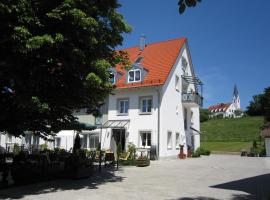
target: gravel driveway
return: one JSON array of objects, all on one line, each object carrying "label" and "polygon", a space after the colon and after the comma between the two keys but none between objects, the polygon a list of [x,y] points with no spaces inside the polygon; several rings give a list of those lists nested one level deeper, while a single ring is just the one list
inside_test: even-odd
[{"label": "gravel driveway", "polygon": [[89,179],[75,180],[60,180],[19,187],[10,188],[5,190],[0,190],[0,199],[55,200],[84,200],[89,199],[98,200],[102,200],[151,199],[156,200],[160,199],[165,200],[190,200],[194,199],[201,200],[212,199],[210,200],[223,199],[243,200],[248,199],[270,199],[270,158],[258,158],[244,157],[229,155],[212,155],[208,157],[192,158],[184,160],[172,159],[165,159],[151,162],[151,166],[142,168],[134,167],[124,167],[115,172],[111,169],[103,170],[102,174],[97,173]]}]

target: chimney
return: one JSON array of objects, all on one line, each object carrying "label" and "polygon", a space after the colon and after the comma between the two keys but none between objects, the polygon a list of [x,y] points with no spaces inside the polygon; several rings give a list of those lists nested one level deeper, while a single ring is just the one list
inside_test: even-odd
[{"label": "chimney", "polygon": [[145,47],[145,36],[143,33],[140,37],[140,51],[143,51]]}]

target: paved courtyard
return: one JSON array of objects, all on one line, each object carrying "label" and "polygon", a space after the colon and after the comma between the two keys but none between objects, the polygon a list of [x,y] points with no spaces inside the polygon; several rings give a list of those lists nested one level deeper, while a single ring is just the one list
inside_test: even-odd
[{"label": "paved courtyard", "polygon": [[151,166],[143,168],[133,167],[124,167],[119,170],[114,172],[110,170],[105,171],[100,175],[97,173],[89,179],[75,180],[60,180],[19,187],[10,188],[5,190],[0,190],[0,199],[51,200],[86,200],[90,199],[99,200],[107,200],[111,199],[116,200],[134,199],[138,200],[142,199],[165,200],[190,200],[195,199],[200,200],[231,199],[235,200],[256,199],[270,199],[270,158],[253,158],[228,155],[212,155],[208,157],[195,158],[183,160],[173,159],[167,159],[151,162]]}]

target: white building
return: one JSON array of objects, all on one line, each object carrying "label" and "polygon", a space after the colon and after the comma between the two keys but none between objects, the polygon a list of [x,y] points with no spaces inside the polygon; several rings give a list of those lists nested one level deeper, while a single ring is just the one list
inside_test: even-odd
[{"label": "white building", "polygon": [[25,132],[25,137],[15,137],[7,133],[0,133],[0,152],[6,151],[11,152],[13,152],[14,148],[14,145],[16,145],[20,148],[31,151],[36,149],[40,149],[40,146],[46,144],[47,148],[53,149],[54,145],[53,142],[46,141],[38,136],[34,134],[31,132]]},{"label": "white building", "polygon": [[[141,37],[139,46],[124,49],[129,55],[130,61],[132,64],[128,70],[119,65],[111,69],[112,77],[111,81],[116,85],[113,94],[109,95],[102,111],[102,117],[96,118],[81,111],[75,114],[79,119],[79,121],[89,124],[96,125],[97,129],[90,131],[82,131],[81,136],[82,146],[89,149],[94,149],[98,147],[99,142],[101,142],[101,149],[107,149],[116,150],[116,144],[121,143],[123,151],[127,149],[128,143],[134,143],[137,147],[150,148],[160,157],[171,156],[176,156],[179,152],[179,145],[183,145],[186,153],[189,146],[195,150],[200,146],[200,130],[199,109],[202,104],[202,98],[199,94],[198,85],[202,85],[201,81],[195,76],[194,70],[188,45],[186,38],[177,39],[154,43],[145,45],[145,39]],[[56,136],[54,146],[68,150],[72,148],[75,135],[75,131],[62,131]]]},{"label": "white building", "polygon": [[227,117],[231,117],[235,118],[236,117],[241,117],[241,115],[239,116],[236,115],[235,112],[237,110],[241,110],[240,102],[240,98],[238,90],[236,85],[235,84],[233,94],[232,103],[222,103],[215,105],[209,107],[208,110],[209,110],[211,114],[210,117],[214,117],[220,115],[222,115],[223,118]]},{"label": "white building", "polygon": [[[150,148],[155,149],[158,156],[176,156],[179,152],[179,144],[183,145],[186,153],[188,145],[194,149],[200,147],[200,137],[199,108],[202,103],[202,98],[198,93],[198,86],[202,82],[195,76],[187,41],[185,38],[166,41],[146,45],[143,37],[139,46],[124,49],[129,55],[132,65],[128,71],[121,66],[117,66],[111,69],[112,77],[111,81],[115,84],[116,88],[109,97],[105,105],[105,114],[101,119],[102,121],[94,131],[83,131],[81,135],[84,147],[92,149],[97,147],[99,140],[101,143],[101,149],[107,149],[116,150],[116,144],[121,143],[123,150],[127,149],[128,142],[131,142],[138,147]],[[70,142],[74,140],[75,132],[64,133],[63,131],[58,134],[63,142],[59,142],[59,147],[68,149],[72,146],[67,140],[69,134]],[[86,115],[83,119],[89,118],[88,123],[95,121],[91,117]],[[82,119],[83,113],[79,113],[78,117]]]}]

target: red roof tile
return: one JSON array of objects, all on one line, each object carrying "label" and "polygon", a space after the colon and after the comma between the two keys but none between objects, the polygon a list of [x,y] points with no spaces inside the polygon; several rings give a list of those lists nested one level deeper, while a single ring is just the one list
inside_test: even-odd
[{"label": "red roof tile", "polygon": [[126,78],[126,70],[122,66],[118,65],[116,67],[116,71],[123,73],[123,76],[118,80],[116,84],[116,88],[123,88],[140,87],[160,85],[164,84],[170,72],[174,65],[179,54],[181,49],[187,40],[185,37],[176,39],[160,42],[149,44],[147,44],[144,50],[140,52],[139,46],[129,48],[121,50],[125,51],[129,54],[130,62],[133,64],[138,57],[141,56],[143,57],[141,64],[148,72],[143,81],[135,83],[127,83]]},{"label": "red roof tile", "polygon": [[221,104],[214,105],[209,107],[208,109],[211,111],[215,111],[215,110],[219,111],[220,108],[222,110],[220,111],[225,111],[230,107],[231,103],[225,103],[227,104],[223,103],[219,103]]}]

